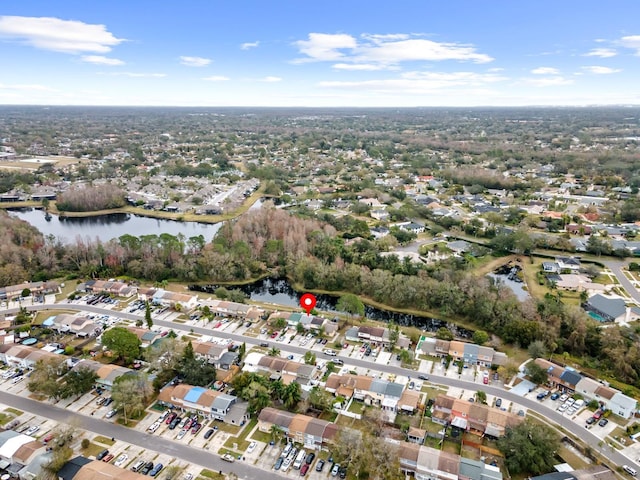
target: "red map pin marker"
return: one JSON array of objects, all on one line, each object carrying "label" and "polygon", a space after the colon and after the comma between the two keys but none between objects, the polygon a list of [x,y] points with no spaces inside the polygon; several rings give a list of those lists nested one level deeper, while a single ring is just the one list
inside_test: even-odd
[{"label": "red map pin marker", "polygon": [[311,311],[315,308],[316,304],[316,298],[313,294],[307,293],[302,296],[300,300],[300,304],[302,307],[307,313],[307,315],[310,315]]}]

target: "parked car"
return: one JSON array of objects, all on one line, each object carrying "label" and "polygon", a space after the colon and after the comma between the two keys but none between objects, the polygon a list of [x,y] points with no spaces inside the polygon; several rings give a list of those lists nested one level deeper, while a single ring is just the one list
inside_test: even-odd
[{"label": "parked car", "polygon": [[337,476],[340,469],[340,465],[335,463],[331,471],[331,475],[333,476]]},{"label": "parked car", "polygon": [[162,463],[158,463],[149,473],[149,474],[151,477],[155,477],[163,468],[163,464]]},{"label": "parked car", "polygon": [[315,470],[318,472],[320,472],[322,471],[325,464],[325,461],[321,459],[317,462]]},{"label": "parked car", "polygon": [[598,423],[599,426],[602,427],[606,426],[608,424],[608,420],[605,418],[601,418],[599,422]]},{"label": "parked car", "polygon": [[284,457],[278,457],[274,465],[274,470],[276,470],[276,471],[280,469],[284,460]]},{"label": "parked car", "polygon": [[28,428],[25,433],[27,435],[32,435],[39,431],[41,427],[37,426],[33,426],[29,428]]},{"label": "parked car", "polygon": [[188,430],[186,429],[181,429],[176,438],[179,440],[183,438],[186,434]]},{"label": "parked car", "polygon": [[248,447],[246,452],[248,453],[252,453],[255,449],[257,445],[258,444],[254,441],[251,441]]},{"label": "parked car", "polygon": [[112,409],[106,414],[106,418],[111,418],[117,414],[117,410],[116,409]]},{"label": "parked car", "polygon": [[235,460],[234,456],[228,453],[225,453],[225,454],[221,456],[221,459],[228,462],[233,463]]},{"label": "parked car", "polygon": [[313,461],[315,458],[315,453],[311,452],[307,454],[305,461],[305,463],[310,465]]},{"label": "parked car", "polygon": [[115,466],[119,467],[123,465],[128,459],[128,455],[126,454],[121,454],[116,460],[114,463]]},{"label": "parked car", "polygon": [[173,419],[173,420],[169,425],[169,429],[172,430],[176,428],[180,423],[183,420],[179,417],[177,417]]},{"label": "parked car", "polygon": [[211,428],[205,433],[204,437],[205,439],[209,439],[215,432],[216,431],[212,428]]},{"label": "parked car", "polygon": [[502,402],[501,398],[498,398],[495,403],[495,406],[499,408],[500,407],[501,407]]},{"label": "parked car", "polygon": [[345,479],[346,477],[347,472],[347,468],[345,467],[340,467],[339,470],[338,474],[341,479]]},{"label": "parked car", "polygon": [[569,396],[566,394],[562,394],[559,398],[560,401],[565,402],[568,398]]},{"label": "parked car", "polygon": [[154,466],[153,462],[148,462],[141,468],[140,472],[144,475],[147,475],[154,467]]},{"label": "parked car", "polygon": [[96,455],[96,460],[101,460],[105,458],[109,453],[109,449],[105,449],[101,451]]},{"label": "parked car", "polygon": [[202,424],[198,423],[195,423],[191,428],[191,433],[194,435],[198,433],[202,427]]},{"label": "parked car", "polygon": [[106,463],[110,462],[114,457],[114,455],[112,454],[108,454],[108,455],[104,457],[102,461]]},{"label": "parked car", "polygon": [[553,393],[550,398],[554,401],[558,399],[561,396],[557,393]]},{"label": "parked car", "polygon": [[589,425],[590,425],[596,422],[598,420],[593,417],[589,417],[586,421],[586,424]]},{"label": "parked car", "polygon": [[140,471],[144,466],[145,464],[145,462],[141,460],[139,461],[138,461],[131,467],[131,471],[136,472]]},{"label": "parked car", "polygon": [[166,418],[165,422],[167,425],[171,424],[172,421],[177,417],[177,413],[173,412]]},{"label": "parked car", "polygon": [[309,465],[307,464],[305,464],[301,467],[300,472],[300,476],[305,476],[309,468]]},{"label": "parked car", "polygon": [[49,433],[48,435],[43,438],[43,443],[46,444],[54,438],[54,434],[53,433]]}]

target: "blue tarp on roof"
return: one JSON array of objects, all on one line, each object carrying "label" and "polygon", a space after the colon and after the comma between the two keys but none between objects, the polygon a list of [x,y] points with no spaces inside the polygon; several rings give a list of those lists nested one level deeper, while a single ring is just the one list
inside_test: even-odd
[{"label": "blue tarp on roof", "polygon": [[199,398],[206,390],[205,388],[199,387],[193,387],[185,396],[185,401],[192,403],[196,403]]}]

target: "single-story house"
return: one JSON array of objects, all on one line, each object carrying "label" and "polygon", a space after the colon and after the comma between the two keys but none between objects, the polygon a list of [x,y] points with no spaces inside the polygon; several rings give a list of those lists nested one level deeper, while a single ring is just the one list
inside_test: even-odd
[{"label": "single-story house", "polygon": [[247,412],[248,405],[246,402],[240,401],[235,396],[222,393],[218,391],[201,387],[184,384],[175,385],[171,385],[164,388],[159,392],[158,400],[161,404],[188,411],[197,412],[209,418],[220,420],[230,424],[241,425],[248,420],[249,416]]}]

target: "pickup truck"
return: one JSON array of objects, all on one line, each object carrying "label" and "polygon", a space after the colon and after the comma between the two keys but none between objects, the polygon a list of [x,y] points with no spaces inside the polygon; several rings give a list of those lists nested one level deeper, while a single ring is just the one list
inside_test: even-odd
[{"label": "pickup truck", "polygon": [[235,459],[233,455],[227,453],[227,454],[222,455],[221,458],[223,460],[232,463],[236,460]]}]

